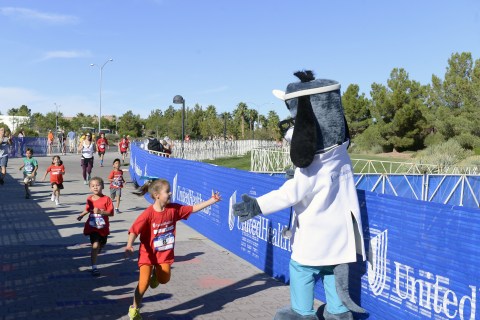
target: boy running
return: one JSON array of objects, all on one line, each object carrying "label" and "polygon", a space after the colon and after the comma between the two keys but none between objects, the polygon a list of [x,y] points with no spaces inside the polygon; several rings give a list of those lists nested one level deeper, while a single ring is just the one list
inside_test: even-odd
[{"label": "boy running", "polygon": [[38,168],[38,164],[37,160],[33,157],[33,151],[31,148],[27,148],[26,151],[26,156],[23,160],[23,164],[19,169],[19,171],[23,169],[23,173],[25,189],[25,198],[28,199],[30,198],[30,193],[29,186],[32,185],[35,179],[37,172]]}]

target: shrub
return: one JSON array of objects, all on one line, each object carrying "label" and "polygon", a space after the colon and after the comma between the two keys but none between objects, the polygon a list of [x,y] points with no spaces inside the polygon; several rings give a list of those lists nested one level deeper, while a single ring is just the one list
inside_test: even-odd
[{"label": "shrub", "polygon": [[465,159],[473,153],[472,151],[466,150],[454,139],[451,139],[446,142],[438,144],[433,145],[417,153],[416,160],[417,164],[430,164],[437,165],[442,167],[446,167],[454,165]]},{"label": "shrub", "polygon": [[477,147],[480,147],[480,138],[473,135],[469,133],[463,133],[459,135],[454,137],[454,139],[463,147],[461,148],[472,150]]},{"label": "shrub", "polygon": [[427,135],[425,138],[424,143],[426,147],[432,146],[436,144],[439,144],[445,142],[445,138],[442,134],[437,132],[437,133]]}]

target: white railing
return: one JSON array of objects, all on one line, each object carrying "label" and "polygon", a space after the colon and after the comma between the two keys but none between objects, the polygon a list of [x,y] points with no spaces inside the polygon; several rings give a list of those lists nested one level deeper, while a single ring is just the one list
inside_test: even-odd
[{"label": "white railing", "polygon": [[181,141],[173,141],[172,157],[198,161],[210,159],[214,159],[239,156],[243,156],[248,152],[255,148],[268,148],[275,145],[275,141],[259,140],[226,140],[228,141],[220,140],[207,140],[203,141],[191,140],[183,144],[183,156],[182,153],[182,148]]},{"label": "white railing", "polygon": [[[444,166],[429,164],[424,164],[412,162],[405,162],[359,159],[353,158],[351,159],[355,174],[362,174],[455,174],[480,175],[480,166]],[[289,148],[287,145],[280,148],[256,148],[252,150],[251,159],[251,171],[262,173],[276,173],[285,172],[286,168],[294,167],[290,159]]]}]

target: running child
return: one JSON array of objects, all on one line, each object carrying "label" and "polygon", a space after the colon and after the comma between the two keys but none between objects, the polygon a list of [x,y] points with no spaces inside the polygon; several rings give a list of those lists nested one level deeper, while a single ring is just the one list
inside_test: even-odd
[{"label": "running child", "polygon": [[89,187],[92,194],[87,199],[85,209],[76,219],[80,222],[84,216],[88,214],[89,215],[84,227],[84,235],[89,235],[91,244],[92,244],[91,253],[91,271],[93,276],[99,276],[100,273],[97,267],[97,259],[98,255],[107,242],[107,238],[110,233],[109,226],[109,217],[114,216],[114,209],[112,201],[108,196],[103,195],[104,181],[99,177],[93,177],[89,182]]},{"label": "running child", "polygon": [[23,173],[25,190],[25,198],[28,199],[30,198],[30,193],[29,186],[33,184],[35,180],[38,168],[38,164],[37,160],[33,157],[33,149],[31,148],[27,148],[26,151],[26,155],[24,159],[23,157],[23,164],[19,169],[19,171],[23,169]]},{"label": "running child", "polygon": [[138,265],[140,270],[139,281],[134,294],[133,305],[130,306],[128,314],[130,319],[137,320],[142,319],[139,310],[143,297],[148,287],[155,288],[161,283],[165,284],[170,281],[171,271],[171,265],[174,261],[174,251],[176,222],[183,219],[187,220],[190,214],[201,210],[221,200],[219,193],[213,193],[210,199],[192,206],[181,205],[176,203],[169,203],[171,195],[170,188],[168,181],[161,179],[146,183],[142,188],[139,195],[143,195],[148,192],[154,201],[154,204],[150,206],[138,216],[129,231],[129,236],[127,244],[124,251],[129,254],[134,252],[133,244],[136,238],[140,235],[140,243]]},{"label": "running child", "polygon": [[115,199],[116,201],[115,213],[120,213],[119,207],[120,203],[121,194],[123,186],[124,181],[123,176],[123,172],[120,168],[120,159],[116,158],[113,162],[113,169],[110,173],[108,178],[110,182],[110,196],[113,202]]},{"label": "running child", "polygon": [[130,142],[127,136],[125,135],[123,135],[123,137],[118,144],[119,153],[122,155],[122,161],[123,165],[125,161],[125,158],[129,149],[129,146]]},{"label": "running child", "polygon": [[52,164],[48,167],[42,180],[43,182],[50,171],[50,180],[51,186],[53,190],[51,198],[51,201],[55,201],[55,204],[58,206],[60,203],[59,199],[60,195],[60,189],[64,189],[63,182],[63,176],[65,173],[65,169],[63,163],[60,158],[60,156],[54,156],[52,159]]},{"label": "running child", "polygon": [[103,165],[104,155],[107,147],[109,148],[108,140],[105,138],[105,134],[103,132],[100,134],[100,138],[96,141],[96,143],[98,154],[100,158],[100,166],[103,167]]}]

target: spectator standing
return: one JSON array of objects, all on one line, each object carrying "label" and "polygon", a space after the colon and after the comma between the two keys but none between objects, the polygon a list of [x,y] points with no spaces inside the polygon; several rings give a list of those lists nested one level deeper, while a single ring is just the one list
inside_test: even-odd
[{"label": "spectator standing", "polygon": [[163,146],[158,140],[158,139],[154,137],[155,133],[155,131],[149,131],[147,135],[147,138],[144,143],[145,143],[145,149],[149,151],[163,152],[164,151]]},{"label": "spectator standing", "polygon": [[72,130],[70,131],[69,131],[67,135],[68,139],[69,147],[69,151],[70,153],[74,153],[75,152],[76,138],[76,133]]},{"label": "spectator standing", "polygon": [[0,185],[4,185],[4,179],[6,174],[6,170],[8,162],[8,157],[10,149],[12,142],[11,138],[5,135],[5,129],[4,127],[0,127],[0,164],[1,168],[0,179]]},{"label": "spectator standing", "polygon": [[65,154],[65,135],[63,131],[64,130],[60,130],[57,135],[59,148],[59,153]]},{"label": "spectator standing", "polygon": [[20,130],[17,136],[18,140],[17,140],[19,152],[20,152],[19,156],[23,157],[24,153],[25,138],[25,134],[23,129],[21,130]]},{"label": "spectator standing", "polygon": [[162,144],[164,149],[164,153],[168,154],[165,156],[169,158],[172,152],[172,147],[173,147],[170,139],[167,135],[162,142]]},{"label": "spectator standing", "polygon": [[54,136],[52,130],[50,129],[47,136],[47,155],[51,155],[53,152],[53,148]]}]

